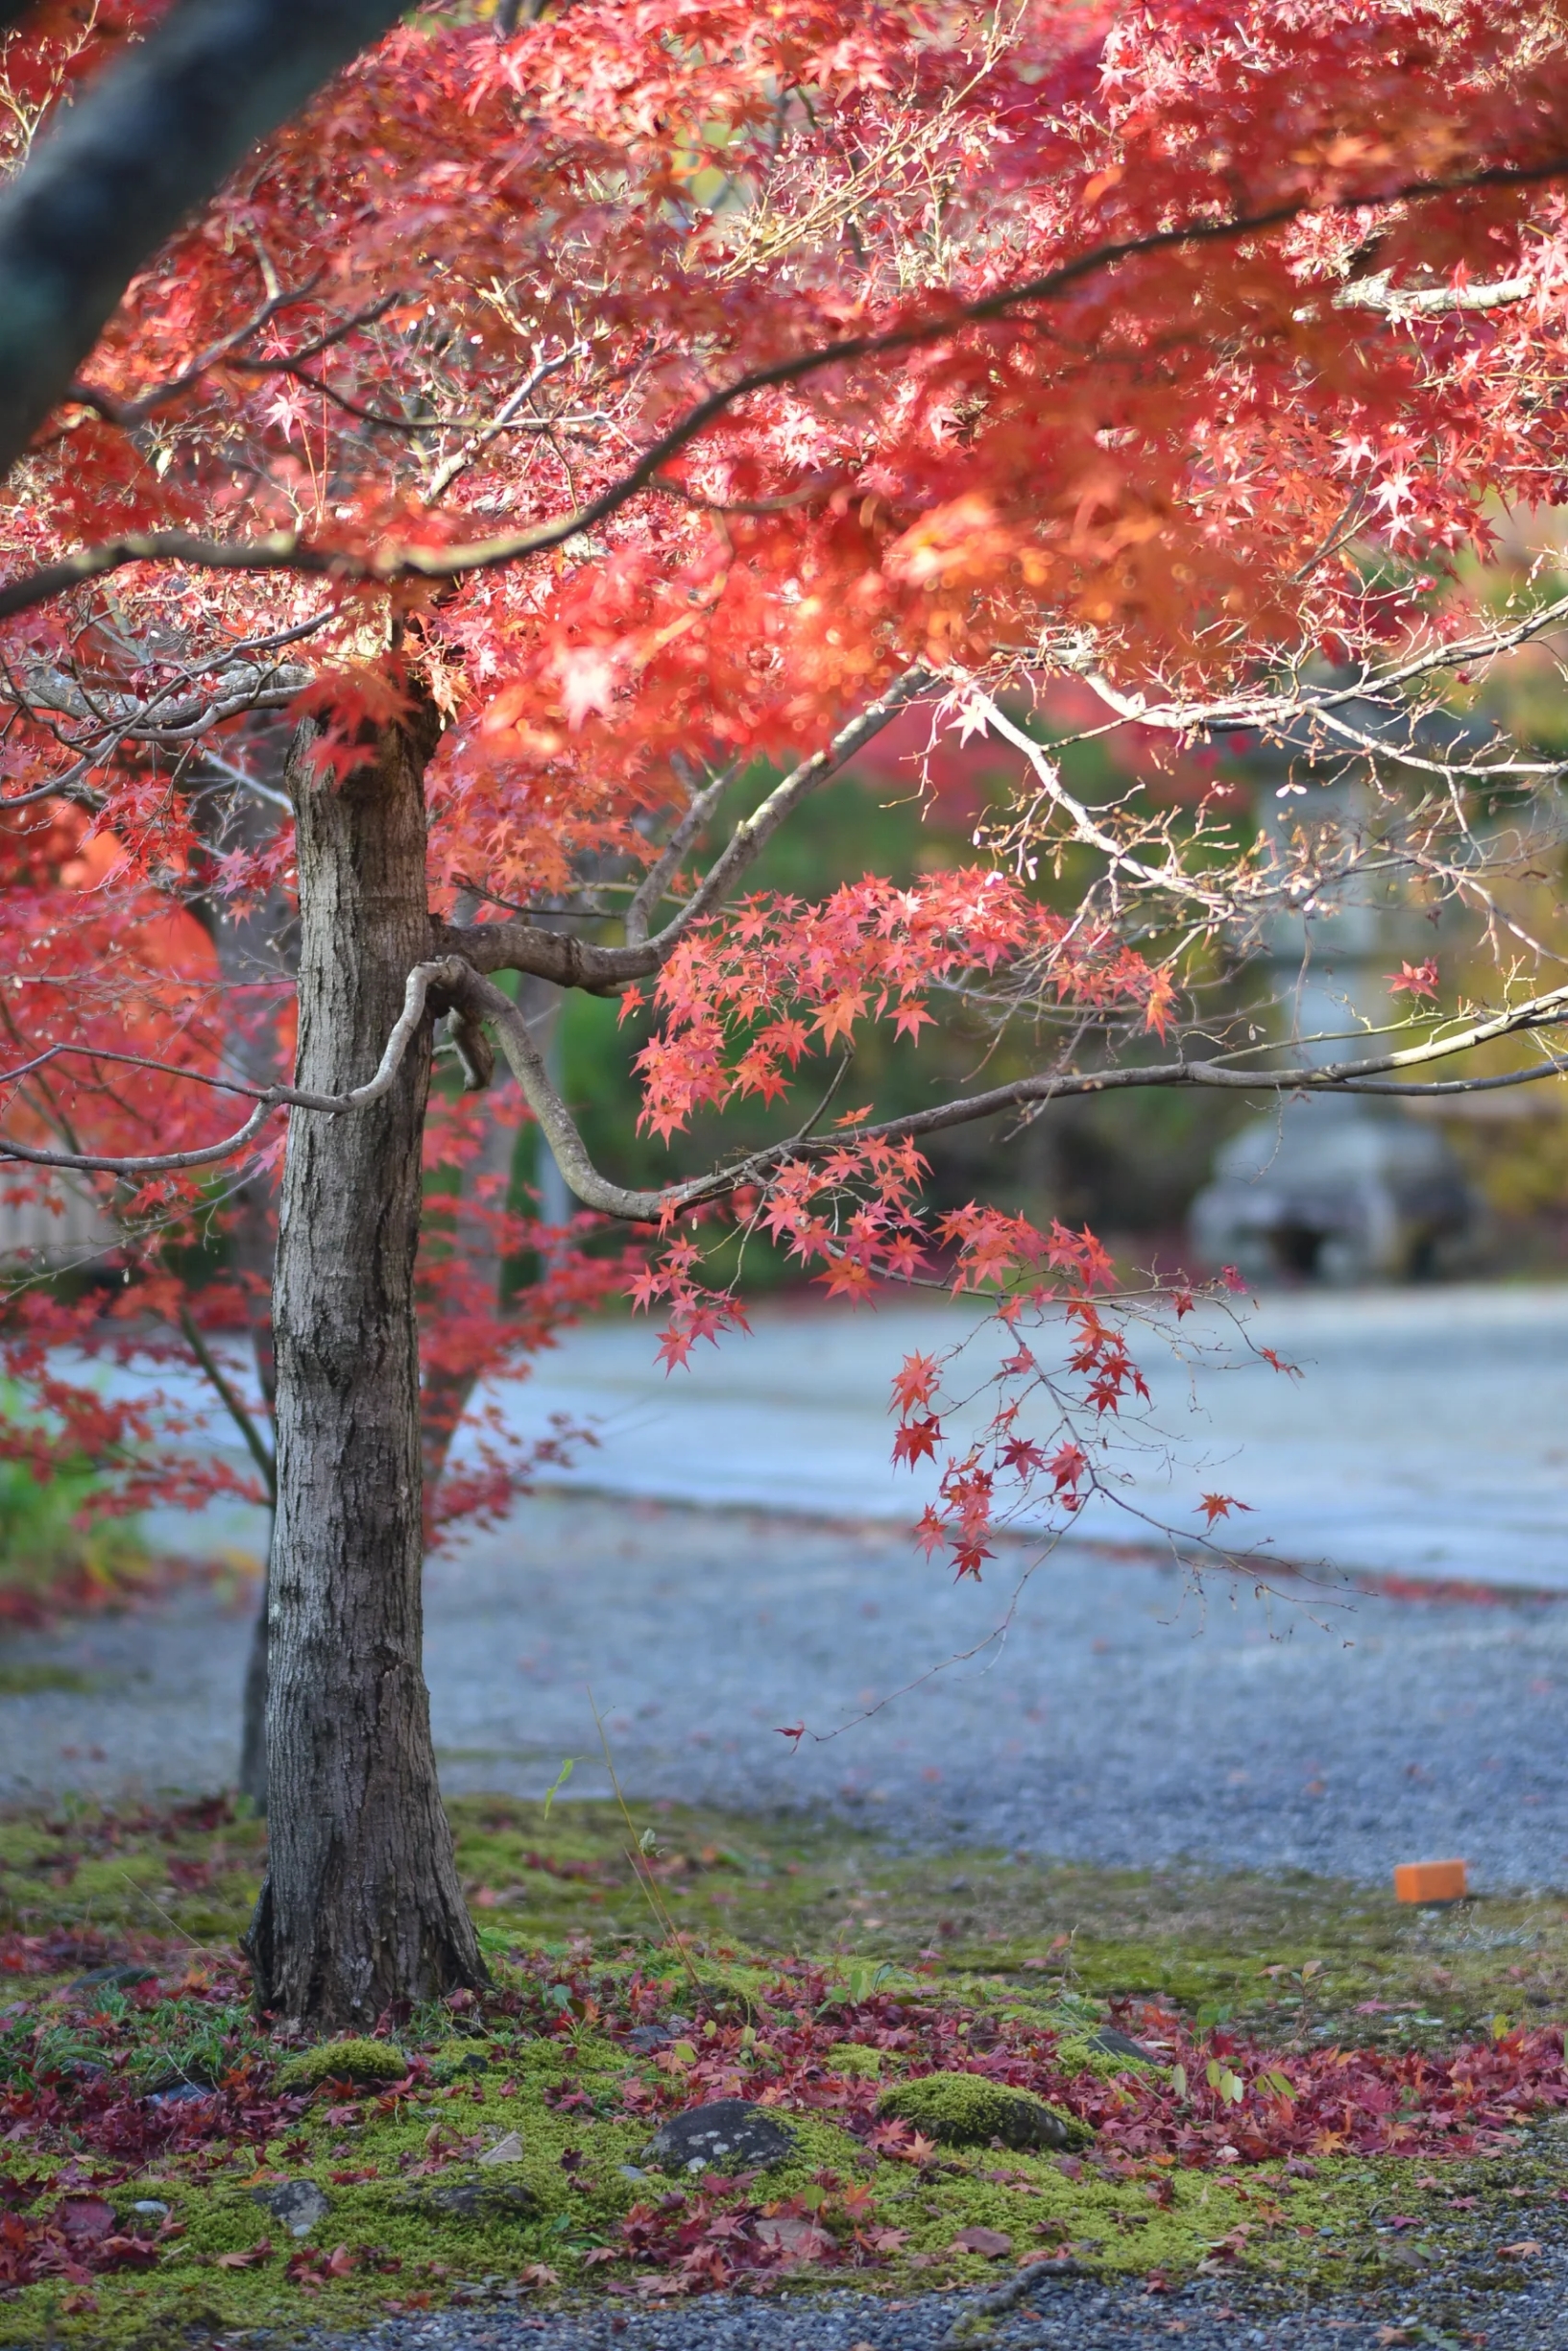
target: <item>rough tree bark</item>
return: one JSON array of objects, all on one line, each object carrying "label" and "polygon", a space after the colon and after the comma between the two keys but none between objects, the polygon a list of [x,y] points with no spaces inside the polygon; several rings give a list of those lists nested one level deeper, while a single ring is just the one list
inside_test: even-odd
[{"label": "rough tree bark", "polygon": [[[431,1062],[428,1020],[386,1098],[354,1117],[293,1113],[283,1185],[274,1300],[278,1493],[270,1592],[269,1870],[248,1941],[259,2006],[320,2030],[371,2025],[390,2003],[437,1996],[485,1979],[439,1795],[422,1661],[422,1487],[414,1273],[422,1194],[421,1137]],[[401,1005],[407,973],[428,951],[422,770],[436,732],[424,713],[383,732],[364,766],[339,784],[315,770],[309,721],[296,739],[286,773],[297,814],[301,931],[298,1083],[322,1092],[346,1092],[373,1071]]]}]

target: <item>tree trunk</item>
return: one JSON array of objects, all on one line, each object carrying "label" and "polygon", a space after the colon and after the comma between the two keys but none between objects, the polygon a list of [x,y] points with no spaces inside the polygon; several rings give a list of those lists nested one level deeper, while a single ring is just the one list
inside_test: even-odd
[{"label": "tree trunk", "polygon": [[[265,1086],[286,1076],[287,1060],[281,1033],[284,999],[276,982],[295,982],[298,964],[298,919],[283,888],[274,886],[240,911],[216,886],[188,902],[213,942],[223,982],[236,1007],[261,990],[268,1009],[233,1022],[225,1052],[245,1080]],[[246,1307],[265,1423],[263,1440],[270,1438],[277,1394],[271,1299],[275,1256],[277,1181],[270,1171],[251,1177],[236,1196],[228,1232],[229,1262],[246,1285]],[[266,1713],[268,1672],[268,1597],[273,1513],[268,1511],[267,1555],[243,1686],[237,1791],[261,1814],[267,1807]],[[220,771],[203,767],[204,788],[192,794],[192,817],[215,868],[218,858],[237,848],[260,851],[276,829],[276,812]],[[281,780],[291,731],[286,722],[270,713],[243,729],[243,744],[254,765]]]},{"label": "tree trunk", "polygon": [[[273,1182],[258,1176],[244,1188],[230,1240],[232,1263],[254,1285],[251,1295],[252,1333],[260,1396],[270,1415],[276,1416],[276,1357],[272,1322],[271,1291],[275,1269],[276,1221]],[[268,1516],[267,1557],[248,1657],[242,1697],[241,1741],[237,1787],[260,1814],[268,1810],[266,1723],[267,1717],[271,1558],[276,1530],[276,1509]]]},{"label": "tree trunk", "polygon": [[[427,1021],[390,1093],[365,1112],[292,1114],[279,1224],[273,1318],[277,1344],[278,1504],[271,1570],[269,1750],[270,1866],[248,1941],[259,2005],[315,2030],[371,2026],[389,2005],[436,1997],[485,1978],[441,1806],[422,1666],[422,1510],[418,1356],[413,1284],[422,1194],[421,1138],[431,1059]],[[435,735],[419,713],[408,728],[384,731],[363,767],[339,784],[314,770],[309,721],[296,740],[287,775],[297,812],[301,931],[298,1083],[342,1093],[372,1074],[401,1006],[407,971],[429,952],[422,772]]]}]

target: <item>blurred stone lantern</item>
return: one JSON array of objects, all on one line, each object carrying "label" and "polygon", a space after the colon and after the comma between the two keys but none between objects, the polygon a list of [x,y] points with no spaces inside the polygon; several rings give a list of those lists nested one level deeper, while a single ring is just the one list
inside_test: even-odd
[{"label": "blurred stone lantern", "polygon": [[[1456,1269],[1474,1242],[1478,1208],[1455,1154],[1439,1129],[1405,1115],[1393,1099],[1325,1094],[1283,1099],[1226,1142],[1191,1211],[1192,1241],[1209,1264],[1234,1264],[1250,1282],[1302,1280],[1337,1284],[1417,1279]],[[1313,892],[1302,910],[1273,914],[1263,929],[1257,960],[1280,1015],[1279,1047],[1300,1065],[1342,1062],[1377,1053],[1387,1040],[1366,1034],[1395,1018],[1387,975],[1432,954],[1435,933],[1431,920],[1402,902],[1398,884],[1352,862],[1349,873]],[[1246,763],[1259,789],[1264,823],[1283,841],[1287,826],[1300,822],[1313,836],[1329,872],[1364,836],[1373,802],[1360,763],[1317,742],[1287,740],[1255,749]],[[1371,703],[1351,703],[1342,714],[1360,736],[1379,742],[1378,763],[1396,771],[1400,753],[1463,752],[1472,747],[1458,722],[1438,716],[1409,722]]]}]

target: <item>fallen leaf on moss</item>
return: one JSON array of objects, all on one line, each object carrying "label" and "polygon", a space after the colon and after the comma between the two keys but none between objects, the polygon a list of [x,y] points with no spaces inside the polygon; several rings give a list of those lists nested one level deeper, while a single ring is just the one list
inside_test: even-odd
[{"label": "fallen leaf on moss", "polygon": [[221,2254],[216,2257],[215,2267],[232,2270],[244,2270],[258,2266],[271,2258],[273,2248],[270,2239],[263,2239],[248,2249]]},{"label": "fallen leaf on moss", "polygon": [[1013,2240],[1009,2234],[976,2225],[961,2231],[951,2242],[950,2250],[977,2254],[989,2259],[1000,2259],[1012,2251]]}]

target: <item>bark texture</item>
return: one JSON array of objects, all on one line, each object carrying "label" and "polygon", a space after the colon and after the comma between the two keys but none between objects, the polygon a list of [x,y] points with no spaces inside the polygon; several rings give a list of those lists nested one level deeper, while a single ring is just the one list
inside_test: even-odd
[{"label": "bark texture", "polygon": [[[437,1781],[422,1661],[422,1498],[418,1359],[413,1283],[421,1207],[421,1136],[431,1064],[428,1022],[386,1098],[355,1115],[292,1114],[282,1196],[274,1300],[277,1355],[278,1502],[270,1578],[269,1869],[249,1939],[259,2005],[319,2030],[370,2026],[388,2006],[482,1983],[485,1974],[459,1884]],[[418,721],[382,735],[361,769],[340,784],[316,774],[302,729],[287,772],[297,813],[301,925],[298,1083],[343,1093],[372,1073],[401,1005],[406,974],[428,951],[422,773],[434,735]]]}]

